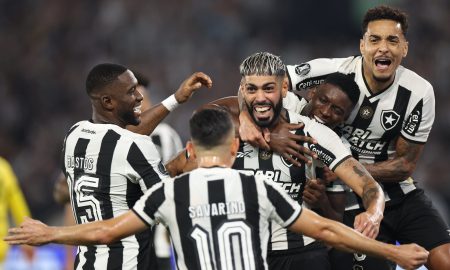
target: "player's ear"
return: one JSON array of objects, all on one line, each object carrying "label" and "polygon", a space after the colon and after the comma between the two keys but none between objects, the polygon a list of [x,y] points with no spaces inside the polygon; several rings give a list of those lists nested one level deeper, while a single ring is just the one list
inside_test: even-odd
[{"label": "player's ear", "polygon": [[231,147],[231,154],[233,157],[236,156],[236,155],[238,151],[240,142],[239,138],[235,137],[232,142]]},{"label": "player's ear", "polygon": [[364,40],[362,37],[360,40],[360,44],[359,48],[360,46],[360,51],[361,55],[364,55],[364,47],[365,49],[364,44]]},{"label": "player's ear", "polygon": [[113,110],[114,108],[114,103],[111,96],[109,95],[101,95],[100,97],[100,101],[103,107],[108,110]]},{"label": "player's ear", "polygon": [[186,145],[186,149],[189,155],[189,157],[191,157],[195,159],[196,159],[195,147],[192,142],[192,141],[188,140]]},{"label": "player's ear", "polygon": [[285,76],[282,81],[282,96],[283,98],[286,97],[289,87],[289,79]]},{"label": "player's ear", "polygon": [[406,57],[408,53],[409,42],[407,41],[405,41],[405,45],[403,51],[403,57]]}]

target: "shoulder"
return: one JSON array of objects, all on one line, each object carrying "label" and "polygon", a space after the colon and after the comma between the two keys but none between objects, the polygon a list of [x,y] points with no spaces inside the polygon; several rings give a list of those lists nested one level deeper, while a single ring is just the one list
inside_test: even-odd
[{"label": "shoulder", "polygon": [[434,91],[431,83],[413,71],[402,66],[399,66],[397,73],[399,77],[398,82],[399,85],[411,91],[413,95],[425,96],[434,95]]}]

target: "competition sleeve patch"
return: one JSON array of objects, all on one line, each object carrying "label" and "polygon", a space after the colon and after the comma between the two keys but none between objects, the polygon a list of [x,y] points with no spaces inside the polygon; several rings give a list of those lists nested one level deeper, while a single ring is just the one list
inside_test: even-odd
[{"label": "competition sleeve patch", "polygon": [[407,119],[403,128],[404,132],[405,132],[409,135],[414,136],[418,130],[419,129],[422,118],[422,116],[423,100],[420,100],[411,113]]}]

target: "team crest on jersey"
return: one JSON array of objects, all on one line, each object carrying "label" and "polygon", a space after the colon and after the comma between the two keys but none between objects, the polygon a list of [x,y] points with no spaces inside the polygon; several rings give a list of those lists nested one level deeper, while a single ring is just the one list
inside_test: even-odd
[{"label": "team crest on jersey", "polygon": [[389,130],[396,126],[399,121],[400,117],[400,115],[396,112],[393,110],[383,110],[381,114],[381,122],[382,126],[385,130]]},{"label": "team crest on jersey", "polygon": [[310,64],[306,63],[302,63],[304,64],[301,64],[295,67],[295,73],[301,76],[305,76],[309,73],[311,69]]},{"label": "team crest on jersey", "polygon": [[259,158],[264,159],[262,160],[267,160],[271,158],[272,156],[272,151],[271,151],[260,149],[259,154]]},{"label": "team crest on jersey", "polygon": [[372,108],[368,106],[364,106],[360,108],[359,113],[361,117],[361,118],[366,119],[367,119],[371,118],[374,112]]}]

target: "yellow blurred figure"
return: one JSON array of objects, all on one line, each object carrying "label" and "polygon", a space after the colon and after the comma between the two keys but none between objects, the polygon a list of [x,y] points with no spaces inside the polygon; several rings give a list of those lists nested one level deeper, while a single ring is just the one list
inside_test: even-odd
[{"label": "yellow blurred figure", "polygon": [[[7,235],[7,231],[9,227],[9,212],[11,215],[16,225],[21,224],[26,216],[30,217],[30,212],[18,183],[17,178],[11,166],[8,161],[0,157],[0,239],[3,239]],[[4,241],[0,241],[0,269],[2,269],[2,265],[6,257],[9,246]]]}]

